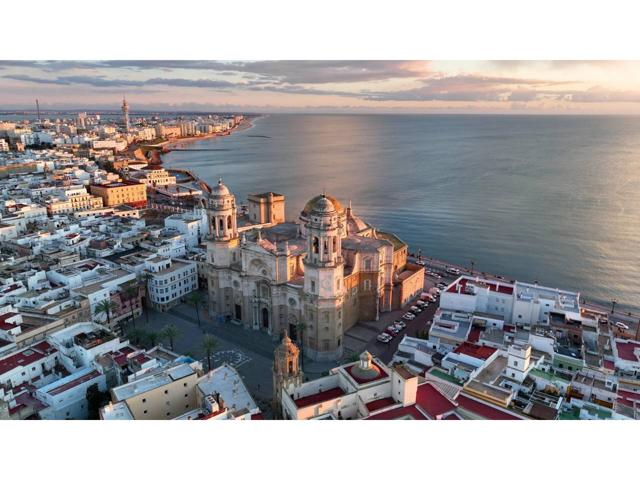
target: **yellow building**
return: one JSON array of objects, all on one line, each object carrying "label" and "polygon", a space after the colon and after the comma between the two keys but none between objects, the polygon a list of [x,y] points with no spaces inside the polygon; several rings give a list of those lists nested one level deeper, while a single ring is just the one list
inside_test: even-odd
[{"label": "yellow building", "polygon": [[122,181],[101,185],[91,185],[90,190],[92,194],[102,198],[104,206],[108,207],[117,205],[126,204],[135,207],[143,207],[147,205],[146,185],[141,183],[130,181]]}]

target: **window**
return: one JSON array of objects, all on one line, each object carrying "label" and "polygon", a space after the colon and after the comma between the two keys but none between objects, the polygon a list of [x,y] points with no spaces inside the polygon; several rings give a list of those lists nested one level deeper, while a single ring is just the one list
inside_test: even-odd
[{"label": "window", "polygon": [[187,392],[186,394],[185,392],[184,397],[187,398],[188,396]]},{"label": "window", "polygon": [[166,396],[168,394],[168,390],[165,390],[164,393]]},{"label": "window", "polygon": [[146,414],[148,413],[148,410],[144,410],[143,413]]},{"label": "window", "polygon": [[516,361],[514,361],[514,366],[518,366],[518,362]]},{"label": "window", "polygon": [[313,237],[312,244],[312,252],[316,254],[319,252],[319,241],[317,237]]},{"label": "window", "polygon": [[142,401],[142,403],[146,403],[146,398],[143,398]]},{"label": "window", "polygon": [[166,416],[169,417],[170,416],[170,412],[166,412]]},{"label": "window", "polygon": [[184,385],[182,386],[187,387],[187,383],[186,382],[182,384]]},{"label": "window", "polygon": [[[315,281],[313,280],[311,280],[311,292],[315,293],[316,287],[315,285]],[[24,376],[24,373],[23,374]]]}]

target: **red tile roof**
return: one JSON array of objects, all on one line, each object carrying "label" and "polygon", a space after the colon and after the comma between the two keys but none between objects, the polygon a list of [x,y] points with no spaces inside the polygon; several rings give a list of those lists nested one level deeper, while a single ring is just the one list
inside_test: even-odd
[{"label": "red tile roof", "polygon": [[615,363],[609,360],[604,360],[603,363],[604,367],[608,369],[613,370],[615,369]]},{"label": "red tile roof", "polygon": [[468,342],[464,342],[453,351],[461,355],[465,355],[473,357],[478,359],[485,360],[487,359],[497,351],[497,349],[492,347],[476,345]]},{"label": "red tile roof", "polygon": [[[38,361],[55,352],[56,350],[50,347],[50,345],[46,342],[41,342],[41,343],[19,352],[4,358],[0,360],[0,374],[4,374],[16,368],[29,365]],[[43,344],[47,348],[42,348]]]},{"label": "red tile roof", "polygon": [[461,393],[456,399],[456,401],[460,407],[486,419],[493,420],[518,420],[521,418],[507,412],[471,398]]},{"label": "red tile roof", "polygon": [[383,408],[391,406],[397,403],[390,397],[386,397],[380,399],[374,400],[366,404],[367,409],[371,412],[374,412]]},{"label": "red tile roof", "polygon": [[418,387],[416,395],[416,402],[419,407],[427,413],[430,417],[434,419],[448,412],[452,412],[456,408],[456,404],[451,401],[432,384],[430,383],[424,383]]},{"label": "red tile roof", "polygon": [[479,341],[481,330],[480,328],[474,325],[472,327],[468,337],[469,342],[476,343]]},{"label": "red tile roof", "polygon": [[[364,384],[379,380],[388,377],[387,373],[383,369],[379,367],[379,371],[378,375],[372,378],[363,379],[355,375],[351,371],[358,365],[357,363],[344,369],[350,376],[352,378],[359,384]],[[371,365],[375,365],[374,361]]]},{"label": "red tile roof", "polygon": [[633,342],[616,342],[617,349],[619,358],[629,361],[639,361],[638,357],[635,355],[634,351],[636,348],[640,348],[640,344]]},{"label": "red tile roof", "polygon": [[296,399],[294,401],[297,407],[301,408],[312,405],[335,399],[344,395],[345,393],[340,387],[336,387],[329,390]]},{"label": "red tile roof", "polygon": [[258,413],[254,414],[251,415],[251,420],[266,420],[261,412]]},{"label": "red tile roof", "polygon": [[446,291],[450,293],[457,293],[457,285],[460,285],[460,294],[466,294],[465,289],[468,282],[474,284],[480,288],[487,288],[494,292],[508,295],[512,295],[514,290],[512,286],[510,286],[486,280],[480,280],[478,283],[474,280],[469,280],[465,278],[460,278],[458,282],[454,282],[448,287]]}]

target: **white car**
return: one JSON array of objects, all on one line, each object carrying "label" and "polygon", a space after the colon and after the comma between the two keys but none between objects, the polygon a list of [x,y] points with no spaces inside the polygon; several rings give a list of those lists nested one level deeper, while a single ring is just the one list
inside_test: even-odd
[{"label": "white car", "polygon": [[409,312],[406,312],[402,317],[402,319],[410,321],[414,319],[415,317],[415,315]]},{"label": "white car", "polygon": [[616,327],[617,327],[623,330],[628,330],[629,328],[629,326],[621,322],[617,322],[615,323]]},{"label": "white car", "polygon": [[422,300],[418,300],[416,303],[416,305],[422,308],[423,308],[428,306],[428,302]]},{"label": "white car", "polygon": [[413,313],[416,314],[421,312],[421,309],[419,307],[415,306],[411,306],[409,310]]},{"label": "white car", "polygon": [[427,264],[424,261],[420,260],[419,260],[415,262],[416,264],[421,266],[425,266]]},{"label": "white car", "polygon": [[377,340],[380,342],[385,343],[389,343],[393,338],[393,337],[386,333],[382,333],[377,336]]},{"label": "white car", "polygon": [[396,321],[395,320],[394,325],[402,330],[402,329],[406,328],[407,325],[404,322],[400,321]]},{"label": "white car", "polygon": [[451,274],[458,275],[460,274],[460,270],[456,268],[451,267],[447,267],[449,268],[446,268],[446,272]]}]

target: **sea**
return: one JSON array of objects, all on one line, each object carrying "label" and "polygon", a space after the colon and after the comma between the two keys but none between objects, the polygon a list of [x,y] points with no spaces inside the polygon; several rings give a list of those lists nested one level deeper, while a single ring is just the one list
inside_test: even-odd
[{"label": "sea", "polygon": [[211,185],[221,177],[241,203],[252,192],[273,191],[286,195],[287,216],[295,219],[307,200],[323,191],[338,198],[346,206],[350,201],[355,213],[381,230],[393,232],[409,244],[411,251],[463,266],[475,262],[475,269],[557,288],[579,291],[588,298],[608,305],[615,298],[619,310],[640,310],[640,117],[623,116],[459,115],[298,115],[277,114],[252,119],[253,127],[227,136],[188,144],[189,151],[174,151],[162,157],[166,167],[190,169]]}]

